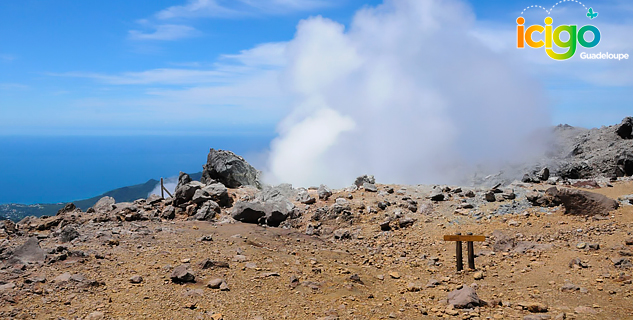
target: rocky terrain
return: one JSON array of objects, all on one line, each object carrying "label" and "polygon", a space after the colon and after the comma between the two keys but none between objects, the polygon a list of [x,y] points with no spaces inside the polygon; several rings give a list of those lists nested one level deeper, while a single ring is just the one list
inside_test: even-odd
[{"label": "rocky terrain", "polygon": [[[288,185],[268,186],[260,184],[258,171],[232,152],[211,149],[200,182],[182,173],[173,198],[154,197],[119,203],[106,196],[85,212],[70,203],[50,217],[28,217],[15,224],[8,220],[0,222],[0,319],[436,319],[633,319],[633,184],[628,157],[633,150],[627,119],[620,125],[585,132],[572,153],[558,158],[560,166],[534,168],[522,180],[491,186],[382,185],[371,176],[359,176],[348,188],[333,190],[324,185],[305,189]],[[455,242],[444,241],[442,236],[460,233],[486,236],[485,242],[475,242],[475,270],[456,271]],[[578,176],[569,176],[566,169],[583,167]]]}]

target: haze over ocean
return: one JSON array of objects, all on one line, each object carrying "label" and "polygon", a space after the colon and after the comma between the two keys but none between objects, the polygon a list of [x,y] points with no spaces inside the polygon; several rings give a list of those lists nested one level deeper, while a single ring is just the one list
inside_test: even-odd
[{"label": "haze over ocean", "polygon": [[201,171],[210,148],[227,149],[243,156],[254,165],[261,165],[260,154],[269,144],[274,135],[252,135],[220,136],[126,136],[104,137],[93,136],[83,137],[74,136],[58,137],[0,136],[0,181],[3,185],[0,195],[0,204],[9,203],[21,203],[25,204],[66,202],[93,197],[116,188],[143,183],[150,179],[156,179],[178,175],[179,171],[192,173]]}]

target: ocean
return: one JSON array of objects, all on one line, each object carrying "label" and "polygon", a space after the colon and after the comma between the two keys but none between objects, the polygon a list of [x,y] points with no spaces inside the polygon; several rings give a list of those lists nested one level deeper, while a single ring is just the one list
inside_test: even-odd
[{"label": "ocean", "polygon": [[260,170],[265,161],[265,152],[274,136],[267,135],[217,136],[127,136],[105,137],[44,137],[6,136],[0,137],[0,204],[9,203],[21,203],[25,204],[66,202],[93,197],[116,188],[143,183],[149,180],[177,176],[180,171],[192,173],[201,171],[210,148],[230,150],[243,157]]}]

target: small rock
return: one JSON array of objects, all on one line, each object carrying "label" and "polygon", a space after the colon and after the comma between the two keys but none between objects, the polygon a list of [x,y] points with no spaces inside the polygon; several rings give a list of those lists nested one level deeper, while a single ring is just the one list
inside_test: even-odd
[{"label": "small rock", "polygon": [[580,243],[579,243],[575,246],[579,249],[585,249],[586,247],[586,243],[582,242]]},{"label": "small rock", "polygon": [[613,258],[612,261],[615,267],[619,268],[628,269],[633,267],[633,265],[629,259],[623,258]]},{"label": "small rock", "polygon": [[99,311],[95,311],[87,315],[84,319],[85,320],[97,320],[104,319],[105,315],[104,313]]},{"label": "small rock", "polygon": [[523,320],[544,320],[551,319],[551,316],[549,315],[540,314],[536,315],[527,315],[523,317]]},{"label": "small rock", "polygon": [[216,278],[211,280],[207,283],[207,287],[213,289],[220,289],[220,287],[224,281],[225,280],[218,278]]},{"label": "small rock", "polygon": [[455,290],[448,294],[448,304],[453,306],[454,308],[463,309],[476,307],[480,305],[481,301],[478,297],[474,289],[468,286],[464,285],[461,289]]},{"label": "small rock", "polygon": [[317,192],[319,199],[323,200],[327,200],[332,194],[332,192],[328,187],[324,185],[320,185],[320,186],[317,191]]},{"label": "small rock", "polygon": [[136,284],[141,283],[143,280],[142,276],[138,275],[133,275],[135,276],[132,276],[129,280],[131,283]]},{"label": "small rock", "polygon": [[484,273],[482,271],[478,271],[474,273],[473,276],[475,280],[480,280],[484,278]]},{"label": "small rock", "polygon": [[187,265],[181,265],[177,267],[176,267],[171,274],[171,279],[174,283],[178,283],[195,282],[195,275],[192,273],[187,269]]},{"label": "small rock", "polygon": [[441,283],[437,280],[433,279],[429,279],[429,280],[426,286],[428,288],[433,288],[440,284]]},{"label": "small rock", "polygon": [[410,292],[416,292],[421,291],[423,287],[422,283],[418,282],[409,282],[407,285],[407,290]]},{"label": "small rock", "polygon": [[398,272],[389,272],[389,276],[394,279],[400,279],[401,276],[400,275]]}]

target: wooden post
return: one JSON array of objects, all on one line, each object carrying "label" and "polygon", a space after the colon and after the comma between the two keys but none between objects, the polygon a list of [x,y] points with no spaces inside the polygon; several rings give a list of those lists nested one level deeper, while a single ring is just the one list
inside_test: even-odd
[{"label": "wooden post", "polygon": [[164,184],[162,176],[160,180],[161,188],[161,198],[165,199],[164,198]]},{"label": "wooden post", "polygon": [[[467,242],[468,260],[468,267],[471,269],[475,269],[474,254],[474,246],[473,241],[469,241]],[[472,233],[468,233],[467,235],[472,235]]]},{"label": "wooden post", "polygon": [[457,271],[463,270],[463,260],[462,245],[462,241],[467,241],[468,261],[468,265],[470,269],[475,269],[474,256],[474,241],[485,241],[485,236],[477,235],[473,235],[472,233],[462,236],[460,232],[455,235],[444,235],[444,241],[456,241],[456,253],[457,267]]},{"label": "wooden post", "polygon": [[[456,241],[456,255],[457,267],[457,271],[459,271],[463,270],[463,266],[462,247],[462,242],[460,241]],[[458,236],[462,234],[461,233],[457,233]]]}]

